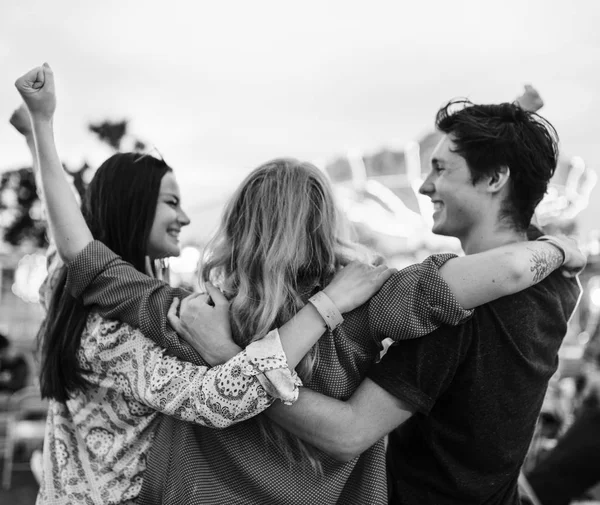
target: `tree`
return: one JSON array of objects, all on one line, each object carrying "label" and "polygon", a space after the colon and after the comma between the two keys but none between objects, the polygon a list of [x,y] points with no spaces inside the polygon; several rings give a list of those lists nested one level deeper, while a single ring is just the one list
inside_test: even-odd
[{"label": "tree", "polygon": [[47,244],[45,233],[45,224],[42,219],[41,206],[36,190],[35,178],[31,168],[25,167],[3,173],[0,179],[0,226],[3,230],[4,240],[14,246],[28,242],[37,247],[42,247]]},{"label": "tree", "polygon": [[[14,170],[9,170],[0,175],[0,228],[4,241],[14,246],[30,243],[35,247],[43,247],[47,245],[46,232],[46,225],[42,215],[41,203],[38,196],[35,179],[32,167],[25,167]],[[100,122],[88,124],[88,130],[96,135],[99,140],[109,146],[114,152],[118,152],[128,136],[128,120],[104,120]],[[80,168],[73,169],[63,165],[65,169],[72,178],[74,186],[82,199],[87,187],[88,175],[91,168],[85,161]],[[135,137],[129,136],[133,151],[141,152],[146,150],[146,144],[142,141]]]},{"label": "tree", "polygon": [[88,125],[88,129],[97,135],[100,141],[104,142],[116,151],[117,153],[120,149],[122,141],[127,132],[128,120],[115,121],[105,120],[106,121],[95,123],[91,123]]}]

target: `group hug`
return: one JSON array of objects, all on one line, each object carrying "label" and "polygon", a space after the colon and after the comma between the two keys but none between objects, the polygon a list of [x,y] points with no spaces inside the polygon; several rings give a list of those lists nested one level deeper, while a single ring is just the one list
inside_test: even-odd
[{"label": "group hug", "polygon": [[55,147],[53,121],[58,101],[53,71],[47,63],[24,74],[15,83],[25,105],[23,112],[52,240],[43,297],[47,315],[40,333],[42,395],[50,400],[38,504],[141,505],[353,505],[388,504],[431,505],[520,504],[518,481],[550,378],[557,371],[559,349],[581,292],[577,277],[586,260],[573,241],[544,234],[530,223],[558,163],[558,136],[550,123],[518,102],[482,105],[454,99],[435,113],[435,124],[442,137],[430,160],[430,169],[419,191],[433,201],[433,233],[459,238],[464,255],[437,254],[401,270],[389,268],[378,254],[354,242],[334,199],[332,185],[325,173],[310,163],[290,158],[272,159],[250,172],[229,200],[198,269],[203,293],[191,293],[166,283],[154,261],[180,255],[179,231],[190,223],[173,169],[163,160],[144,153],[115,153],[97,169],[81,203],[75,198]]}]

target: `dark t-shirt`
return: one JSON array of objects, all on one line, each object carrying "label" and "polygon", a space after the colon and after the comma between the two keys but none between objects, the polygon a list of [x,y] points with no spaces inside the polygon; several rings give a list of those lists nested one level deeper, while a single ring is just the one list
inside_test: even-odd
[{"label": "dark t-shirt", "polygon": [[557,354],[579,295],[577,283],[555,272],[541,283],[515,295],[505,297],[478,308],[470,320],[458,327],[445,326],[420,339],[403,341],[392,347],[380,363],[372,367],[368,377],[380,386],[417,409],[415,415],[389,436],[388,463],[394,503],[422,505],[427,504],[516,504],[518,474],[530,442],[548,383],[558,364]]}]

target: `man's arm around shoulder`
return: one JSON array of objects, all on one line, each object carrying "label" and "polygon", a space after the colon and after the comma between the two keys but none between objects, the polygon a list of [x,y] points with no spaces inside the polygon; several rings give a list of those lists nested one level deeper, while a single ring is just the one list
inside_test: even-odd
[{"label": "man's arm around shoulder", "polygon": [[301,389],[298,401],[289,407],[278,402],[267,410],[267,415],[286,430],[318,448],[336,459],[345,462],[352,460],[394,429],[410,418],[415,411],[414,407],[394,396],[367,377],[347,402],[328,397],[306,388]]},{"label": "man's arm around shoulder", "polygon": [[464,331],[464,325],[460,327],[442,327],[424,337],[400,342],[390,348],[382,360],[371,368],[369,375],[347,401],[336,400],[307,389],[301,389],[298,401],[293,406],[273,405],[266,414],[288,431],[337,459],[347,461],[354,458],[408,419],[417,411],[427,415],[438,398],[451,382],[470,341],[470,331]]}]

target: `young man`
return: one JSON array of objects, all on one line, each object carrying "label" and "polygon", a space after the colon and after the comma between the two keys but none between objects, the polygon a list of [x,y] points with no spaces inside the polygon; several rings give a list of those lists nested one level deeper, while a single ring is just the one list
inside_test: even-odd
[{"label": "young man", "polygon": [[[578,283],[555,272],[538,284],[522,292],[479,307],[469,321],[458,327],[444,326],[420,339],[402,341],[391,347],[380,362],[372,367],[366,380],[346,403],[304,389],[295,406],[270,408],[269,415],[288,430],[341,460],[350,460],[389,432],[388,465],[391,503],[414,504],[518,504],[517,478],[531,439],[549,380],[557,368],[557,354],[580,293]],[[511,104],[475,105],[465,101],[450,103],[438,112],[436,126],[444,135],[432,156],[430,172],[420,190],[434,202],[434,233],[458,237],[466,255],[524,240],[535,208],[542,198],[557,163],[557,141],[553,127],[538,116]],[[386,335],[385,314],[370,312],[370,322],[375,333]],[[545,268],[545,257],[539,257],[533,268]],[[386,296],[384,287],[378,296]]]}]

